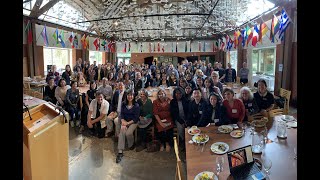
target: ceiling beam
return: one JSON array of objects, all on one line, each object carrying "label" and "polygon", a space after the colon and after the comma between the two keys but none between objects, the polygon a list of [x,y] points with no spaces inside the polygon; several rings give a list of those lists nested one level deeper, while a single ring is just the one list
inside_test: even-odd
[{"label": "ceiling beam", "polygon": [[34,14],[34,16],[29,15],[32,17],[34,17],[38,18],[39,16],[47,11],[57,3],[61,0],[52,0],[50,1],[46,4]]},{"label": "ceiling beam", "polygon": [[207,13],[182,13],[178,14],[180,13],[176,13],[174,14],[155,14],[145,15],[129,16],[122,17],[108,18],[92,20],[84,21],[76,22],[79,23],[93,22],[97,21],[112,20],[114,20],[128,18],[132,18],[139,17],[137,18],[145,17],[149,17],[166,16],[187,16],[191,15],[206,16],[210,15],[210,12],[209,14]]},{"label": "ceiling beam", "polygon": [[41,5],[43,1],[44,0],[36,0],[36,1],[33,7],[29,16],[34,17],[39,10]]}]

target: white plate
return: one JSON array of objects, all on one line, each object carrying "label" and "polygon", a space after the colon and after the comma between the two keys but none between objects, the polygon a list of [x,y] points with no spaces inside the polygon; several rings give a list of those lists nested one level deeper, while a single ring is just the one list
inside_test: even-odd
[{"label": "white plate", "polygon": [[[212,152],[218,154],[222,154],[226,153],[229,149],[229,145],[223,142],[217,142],[213,144],[212,144],[210,148]],[[225,150],[223,151],[218,148],[220,146],[218,145],[223,145],[225,148]]]},{"label": "white plate", "polygon": [[242,130],[234,130],[230,132],[230,135],[235,138],[241,138],[243,135],[244,134]]},{"label": "white plate", "polygon": [[222,133],[230,133],[233,129],[233,127],[229,125],[223,125],[218,127],[218,131]]},{"label": "white plate", "polygon": [[292,121],[296,119],[292,116],[288,115],[282,115],[281,118],[282,120],[287,121]]},{"label": "white plate", "polygon": [[201,180],[201,176],[205,173],[208,174],[209,177],[213,177],[213,179],[211,180],[218,180],[218,177],[212,172],[208,171],[204,171],[202,172],[197,175],[196,176],[194,179],[195,180]]},{"label": "white plate", "polygon": [[192,137],[193,142],[197,143],[201,143],[202,144],[208,142],[209,138],[209,136],[205,134],[206,137],[205,140],[206,141],[200,142],[195,139],[200,135],[202,134],[197,134]]},{"label": "white plate", "polygon": [[[197,128],[192,128],[188,129],[188,134],[193,135],[195,135],[201,133],[201,130]],[[199,132],[192,132],[192,131],[196,130]]]},{"label": "white plate", "polygon": [[291,122],[287,122],[287,124],[288,126],[293,128],[297,128],[297,122],[295,121],[289,121]]}]

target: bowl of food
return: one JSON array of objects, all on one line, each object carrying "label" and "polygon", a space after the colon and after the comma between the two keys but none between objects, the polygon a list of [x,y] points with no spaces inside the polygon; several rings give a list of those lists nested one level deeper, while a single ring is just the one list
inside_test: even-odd
[{"label": "bowl of food", "polygon": [[193,142],[198,143],[202,143],[200,144],[205,143],[209,140],[209,136],[205,134],[197,134],[192,137]]},{"label": "bowl of food", "polygon": [[193,179],[196,180],[218,180],[218,178],[213,172],[205,171],[200,173]]}]

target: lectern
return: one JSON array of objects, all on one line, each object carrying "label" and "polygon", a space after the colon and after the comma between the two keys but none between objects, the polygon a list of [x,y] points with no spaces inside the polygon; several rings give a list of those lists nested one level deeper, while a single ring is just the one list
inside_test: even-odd
[{"label": "lectern", "polygon": [[23,113],[23,172],[24,180],[68,180],[68,163],[69,135],[69,124],[68,126],[69,116],[64,110],[65,116],[59,110],[55,110],[55,106],[48,103],[38,105],[38,106],[30,110],[31,121],[28,112]]}]

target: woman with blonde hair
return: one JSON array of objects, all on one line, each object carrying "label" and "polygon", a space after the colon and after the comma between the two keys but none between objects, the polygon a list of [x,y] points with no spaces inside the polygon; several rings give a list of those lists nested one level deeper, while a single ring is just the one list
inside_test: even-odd
[{"label": "woman with blonde hair", "polygon": [[153,114],[156,120],[155,122],[157,130],[158,130],[158,138],[160,139],[161,143],[160,151],[164,151],[164,147],[168,153],[169,152],[171,148],[172,146],[173,148],[173,129],[174,125],[172,119],[170,111],[170,99],[167,97],[165,89],[159,88],[159,90],[157,94],[157,99],[153,101]]},{"label": "woman with blonde hair", "polygon": [[254,98],[253,94],[249,88],[247,87],[242,87],[240,90],[240,92],[239,99],[242,100],[243,103],[245,107],[245,112],[246,110],[244,121],[246,121],[248,120],[248,116],[255,114],[259,112],[259,108]]}]

